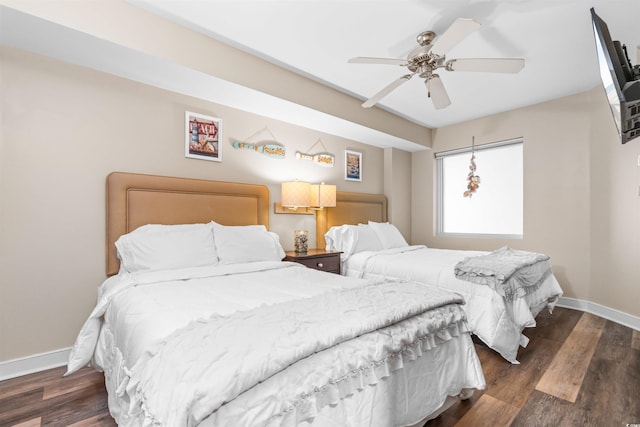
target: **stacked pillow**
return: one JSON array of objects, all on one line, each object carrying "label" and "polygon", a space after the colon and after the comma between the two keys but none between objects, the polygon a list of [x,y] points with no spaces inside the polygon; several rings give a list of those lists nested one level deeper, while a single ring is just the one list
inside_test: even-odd
[{"label": "stacked pillow", "polygon": [[197,267],[218,264],[218,258],[213,238],[211,224],[193,224],[171,225],[150,224],[142,226],[131,232],[120,237],[115,243],[122,268],[131,273],[142,271]]},{"label": "stacked pillow", "polygon": [[354,254],[366,251],[378,251],[382,250],[408,246],[408,244],[397,228],[393,224],[387,223],[380,223],[369,221],[369,224],[349,225],[337,226],[331,227],[325,235],[326,249],[343,252],[343,261]]},{"label": "stacked pillow", "polygon": [[187,224],[171,225],[151,224],[142,226],[131,232],[122,236],[115,242],[122,269],[130,273],[134,272],[198,267],[264,261],[280,261],[285,255],[277,234],[270,232],[262,225],[238,226],[225,226],[212,222],[205,224]]},{"label": "stacked pillow", "polygon": [[264,261],[280,261],[286,256],[279,240],[278,234],[272,232],[268,232],[264,225],[235,226],[225,226],[212,222],[213,226],[213,233],[220,264],[231,264]]},{"label": "stacked pillow", "polygon": [[368,224],[374,231],[377,236],[381,242],[384,249],[389,249],[408,246],[408,244],[398,229],[394,225],[387,222],[383,223],[380,223],[369,221]]}]

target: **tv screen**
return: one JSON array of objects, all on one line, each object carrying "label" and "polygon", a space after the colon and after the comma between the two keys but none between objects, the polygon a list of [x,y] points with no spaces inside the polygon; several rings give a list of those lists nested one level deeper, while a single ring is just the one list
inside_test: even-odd
[{"label": "tv screen", "polygon": [[592,22],[601,80],[611,109],[618,132],[623,143],[640,136],[640,83],[635,72],[638,66],[632,67],[624,49],[618,41],[612,40],[606,23],[594,11],[591,7]]}]

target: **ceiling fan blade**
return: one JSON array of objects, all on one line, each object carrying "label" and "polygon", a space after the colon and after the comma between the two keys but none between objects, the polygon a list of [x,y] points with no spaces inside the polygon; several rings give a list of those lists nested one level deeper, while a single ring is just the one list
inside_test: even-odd
[{"label": "ceiling fan blade", "polygon": [[437,74],[433,74],[432,77],[425,82],[431,99],[436,109],[442,109],[450,105],[451,103],[450,99],[442,82],[440,78]]},{"label": "ceiling fan blade", "polygon": [[444,55],[451,49],[469,35],[480,27],[480,25],[476,20],[465,18],[459,18],[440,36],[436,40],[430,52],[440,55]]},{"label": "ceiling fan blade", "polygon": [[381,99],[395,89],[410,79],[415,73],[413,74],[408,74],[401,77],[389,84],[362,104],[362,107],[368,108],[374,105]]},{"label": "ceiling fan blade", "polygon": [[447,61],[446,69],[452,71],[484,72],[503,73],[518,73],[524,66],[525,59],[519,58],[463,58],[461,59],[454,59]]},{"label": "ceiling fan blade", "polygon": [[358,63],[377,64],[398,65],[403,66],[407,66],[407,60],[405,59],[386,58],[364,57],[355,57],[348,60],[348,63]]}]

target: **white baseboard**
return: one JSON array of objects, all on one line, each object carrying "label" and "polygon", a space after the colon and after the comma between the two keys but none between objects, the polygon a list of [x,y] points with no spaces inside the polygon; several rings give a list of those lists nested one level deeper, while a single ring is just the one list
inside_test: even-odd
[{"label": "white baseboard", "polygon": [[[71,349],[67,348],[54,351],[28,356],[23,358],[0,362],[0,381],[32,373],[66,365]],[[574,309],[593,314],[631,328],[640,331],[640,317],[634,316],[596,303],[572,298],[560,297],[556,306]]]},{"label": "white baseboard", "polygon": [[67,348],[33,355],[27,357],[0,362],[0,381],[20,376],[66,365],[67,363],[71,348]]},{"label": "white baseboard", "polygon": [[572,298],[560,297],[557,303],[557,306],[574,309],[593,314],[631,328],[640,332],[640,317],[635,316],[592,302]]}]

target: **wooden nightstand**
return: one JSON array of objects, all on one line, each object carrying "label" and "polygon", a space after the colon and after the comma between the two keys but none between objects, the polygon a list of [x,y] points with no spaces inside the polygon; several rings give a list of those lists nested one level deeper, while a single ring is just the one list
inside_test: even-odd
[{"label": "wooden nightstand", "polygon": [[310,249],[305,253],[298,253],[294,251],[286,251],[284,261],[290,261],[299,263],[311,268],[322,271],[333,273],[340,274],[340,256],[341,252],[328,251],[321,249]]}]

